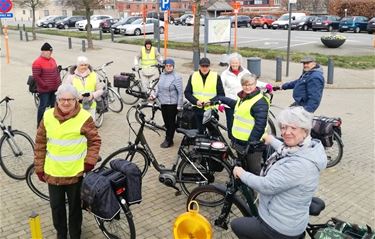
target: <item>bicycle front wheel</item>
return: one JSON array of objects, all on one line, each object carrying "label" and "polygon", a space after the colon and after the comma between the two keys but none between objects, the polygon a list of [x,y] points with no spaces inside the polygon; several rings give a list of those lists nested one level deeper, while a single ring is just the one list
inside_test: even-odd
[{"label": "bicycle front wheel", "polygon": [[108,107],[112,112],[119,113],[122,111],[123,107],[123,103],[121,98],[117,92],[113,89],[109,87],[108,90]]},{"label": "bicycle front wheel", "polygon": [[101,113],[96,112],[95,117],[95,124],[96,128],[100,128],[102,126],[104,119],[104,112],[99,112]]},{"label": "bicycle front wheel", "polygon": [[135,163],[141,171],[142,177],[145,175],[148,169],[148,158],[146,154],[143,150],[143,149],[138,148],[134,149],[130,146],[128,147],[122,148],[114,152],[107,157],[103,162],[100,167],[110,167],[109,165],[111,160],[117,159],[121,159],[129,161]]},{"label": "bicycle front wheel", "polygon": [[[226,192],[226,188],[221,185],[221,187],[216,185],[204,185],[196,188],[192,191],[187,200],[187,209],[190,202],[193,200],[197,201],[199,204],[199,213],[203,215],[210,223],[212,226],[213,233],[215,236],[215,238],[229,238],[227,239],[237,238],[235,234],[231,231],[230,222],[235,218],[247,216],[252,216],[249,212],[245,203],[237,197],[235,195],[231,202],[225,202],[232,206],[226,210],[229,210],[229,215],[220,222],[220,226],[217,220],[222,213],[224,204],[223,203],[225,198]],[[209,201],[214,202],[218,202],[214,204],[206,205],[199,203],[203,201],[207,202]]]},{"label": "bicycle front wheel", "polygon": [[16,130],[12,130],[10,135],[6,134],[3,135],[0,140],[0,164],[5,173],[10,177],[14,179],[22,180],[26,178],[26,171],[28,166],[33,163],[34,157],[34,143],[30,136],[25,133],[21,131]]},{"label": "bicycle front wheel", "polygon": [[106,238],[111,239],[119,238],[134,239],[136,238],[136,233],[134,223],[132,217],[133,217],[129,208],[124,199],[123,201],[125,205],[122,205],[122,203],[120,203],[121,209],[117,215],[111,220],[104,220],[95,216],[95,220],[99,227],[101,231],[102,231]]},{"label": "bicycle front wheel", "polygon": [[127,90],[131,91],[140,92],[141,92],[141,88],[138,82],[138,81],[131,80],[129,88],[118,88],[118,92],[120,95],[124,103],[128,105],[132,105],[136,103],[139,99],[139,98],[127,93]]},{"label": "bicycle front wheel", "polygon": [[327,164],[327,168],[332,167],[339,163],[341,161],[343,154],[343,144],[339,135],[337,132],[334,132],[333,137],[333,145],[330,147],[325,147],[325,151],[327,156],[328,163]]},{"label": "bicycle front wheel", "polygon": [[225,185],[229,181],[232,176],[230,167],[223,161],[211,155],[197,154],[191,154],[189,157],[190,162],[184,159],[180,164],[177,170],[177,174],[182,190],[188,196],[195,187],[207,184],[212,184],[212,183]]},{"label": "bicycle front wheel", "polygon": [[[153,126],[158,129],[160,130],[164,130],[165,132],[166,128],[164,127],[161,109],[161,105],[154,105],[154,103],[145,103],[141,105],[137,108],[145,115],[145,122],[148,124],[145,126]],[[135,117],[138,123],[141,124],[141,120],[139,116],[139,111],[135,111]]]},{"label": "bicycle front wheel", "polygon": [[39,197],[45,200],[49,201],[49,197],[48,184],[44,182],[41,182],[35,172],[34,165],[30,165],[26,172],[26,182],[28,186],[31,190],[34,193]]}]

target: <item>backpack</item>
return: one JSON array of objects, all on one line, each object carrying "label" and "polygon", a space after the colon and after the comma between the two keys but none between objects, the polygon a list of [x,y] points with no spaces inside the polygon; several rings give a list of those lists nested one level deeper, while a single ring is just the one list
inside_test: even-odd
[{"label": "backpack", "polygon": [[328,224],[328,226],[324,228],[318,230],[316,234],[314,235],[314,239],[323,239],[327,238],[344,239],[374,239],[375,237],[375,233],[371,228],[370,226],[366,225],[367,226],[362,226],[355,224],[348,223],[336,218],[332,218],[327,224]]},{"label": "backpack", "polygon": [[183,109],[177,113],[176,122],[176,126],[177,128],[190,129],[196,129],[197,127],[195,119],[195,114],[193,108],[191,104],[187,102],[185,102],[183,106]]},{"label": "backpack", "polygon": [[325,147],[331,147],[333,144],[333,140],[334,128],[336,119],[322,116],[318,116],[313,118],[313,126],[311,132],[312,139],[313,138],[315,138],[320,140]]},{"label": "backpack", "polygon": [[37,87],[36,82],[32,75],[29,75],[28,78],[27,82],[28,88],[30,93],[37,93]]}]

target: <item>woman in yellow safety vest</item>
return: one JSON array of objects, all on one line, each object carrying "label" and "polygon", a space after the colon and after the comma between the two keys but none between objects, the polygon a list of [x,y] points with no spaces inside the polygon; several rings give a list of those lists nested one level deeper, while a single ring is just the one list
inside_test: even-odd
[{"label": "woman in yellow safety vest", "polygon": [[232,140],[237,152],[239,158],[245,159],[247,170],[255,174],[259,175],[261,168],[261,158],[262,154],[261,152],[257,152],[250,154],[244,150],[249,143],[253,141],[259,141],[265,132],[267,121],[269,106],[269,101],[257,86],[257,76],[246,72],[241,78],[242,91],[237,94],[238,98],[237,101],[227,97],[220,97],[223,103],[234,109],[232,132]]},{"label": "woman in yellow safety vest", "polygon": [[77,65],[71,69],[71,75],[69,75],[63,83],[72,84],[77,90],[79,94],[79,99],[82,103],[82,107],[90,113],[94,120],[95,119],[96,107],[96,99],[99,100],[103,93],[103,89],[104,85],[98,80],[96,73],[92,70],[90,64],[89,66],[88,58],[84,56],[79,56],[77,59]]},{"label": "woman in yellow safety vest", "polygon": [[[46,111],[43,118],[38,127],[35,143],[35,156],[34,161],[35,171],[40,181],[48,183],[48,187],[52,214],[53,225],[57,232],[57,238],[67,238],[67,232],[69,228],[70,239],[79,239],[81,234],[82,215],[80,193],[83,173],[91,171],[94,167],[97,161],[101,144],[101,139],[90,114],[86,111],[82,110],[78,101],[79,95],[76,89],[70,84],[63,84],[57,89],[55,107]],[[68,200],[69,216],[69,223],[67,223],[67,216],[65,200],[66,196]]]}]

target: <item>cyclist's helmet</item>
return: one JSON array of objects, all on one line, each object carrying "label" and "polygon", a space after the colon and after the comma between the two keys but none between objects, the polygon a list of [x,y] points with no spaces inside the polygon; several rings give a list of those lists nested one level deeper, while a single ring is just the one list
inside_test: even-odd
[{"label": "cyclist's helmet", "polygon": [[148,44],[152,46],[152,41],[150,39],[146,39],[145,42],[144,46],[145,45],[146,46]]}]

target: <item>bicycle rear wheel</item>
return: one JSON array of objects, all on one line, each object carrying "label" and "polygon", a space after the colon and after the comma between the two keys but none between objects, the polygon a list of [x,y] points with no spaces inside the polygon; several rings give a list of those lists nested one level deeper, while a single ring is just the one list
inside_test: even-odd
[{"label": "bicycle rear wheel", "polygon": [[107,239],[118,239],[122,238],[131,239],[136,239],[136,233],[132,215],[130,210],[124,199],[121,199],[121,204],[120,202],[121,209],[117,215],[111,220],[104,220],[95,216],[95,220],[101,230]]},{"label": "bicycle rear wheel", "polygon": [[[177,170],[177,177],[180,182],[181,188],[186,195],[189,195],[194,188],[203,184],[212,184],[212,183],[225,185],[229,181],[232,176],[230,167],[223,161],[211,155],[199,154],[190,154],[189,159],[193,164],[184,159],[180,164]],[[201,173],[207,178],[207,181],[204,179],[200,173]],[[197,168],[200,172],[199,172],[194,168]]]},{"label": "bicycle rear wheel", "polygon": [[36,108],[38,108],[40,103],[40,101],[39,94],[37,93],[33,93],[34,105],[35,103]]},{"label": "bicycle rear wheel", "polygon": [[113,89],[109,87],[108,88],[108,107],[112,112],[119,113],[122,111],[123,107],[123,103],[121,98],[117,92]]},{"label": "bicycle rear wheel", "polygon": [[[145,122],[149,125],[145,125],[147,126],[151,125],[160,130],[162,130],[166,131],[166,128],[164,127],[161,109],[161,105],[155,105],[155,103],[146,103],[145,101],[145,103],[139,106],[138,108],[144,115],[145,113]],[[140,119],[138,111],[135,111],[135,117],[138,123],[141,124],[141,119]]]},{"label": "bicycle rear wheel", "polygon": [[10,177],[14,179],[21,180],[26,179],[26,171],[29,165],[33,164],[34,156],[34,143],[30,136],[25,133],[21,131],[15,130],[11,130],[11,136],[5,134],[1,137],[0,142],[0,164],[5,173]]},{"label": "bicycle rear wheel", "polygon": [[[227,239],[237,238],[235,234],[231,231],[230,222],[235,218],[246,216],[251,216],[250,212],[247,209],[245,202],[241,200],[235,195],[230,207],[228,216],[226,217],[222,223],[222,226],[218,226],[215,222],[219,217],[223,209],[223,204],[226,193],[226,188],[222,185],[206,185],[199,187],[195,188],[190,194],[187,200],[187,207],[192,200],[198,201],[199,205],[199,213],[203,215],[210,223],[212,227],[215,238],[229,238]],[[209,205],[201,204],[202,200],[204,202],[208,202],[210,201],[215,203]]]},{"label": "bicycle rear wheel", "polygon": [[131,80],[129,88],[118,88],[118,92],[122,99],[124,103],[128,105],[132,105],[136,103],[139,99],[139,98],[127,93],[127,90],[138,92],[141,92],[141,88],[138,81]]},{"label": "bicycle rear wheel", "polygon": [[95,117],[95,121],[94,119],[95,125],[98,129],[99,128],[102,126],[104,119],[104,112],[99,112],[101,113],[96,112]]},{"label": "bicycle rear wheel", "polygon": [[339,163],[341,161],[343,154],[343,147],[344,147],[340,137],[337,132],[334,132],[333,137],[333,145],[330,147],[325,147],[325,151],[327,156],[327,162],[328,160],[327,167],[327,168],[332,167]]},{"label": "bicycle rear wheel", "polygon": [[34,193],[39,197],[45,200],[49,201],[49,197],[48,184],[40,181],[36,173],[35,174],[34,164],[30,165],[26,172],[26,182],[28,186],[32,191]]}]

